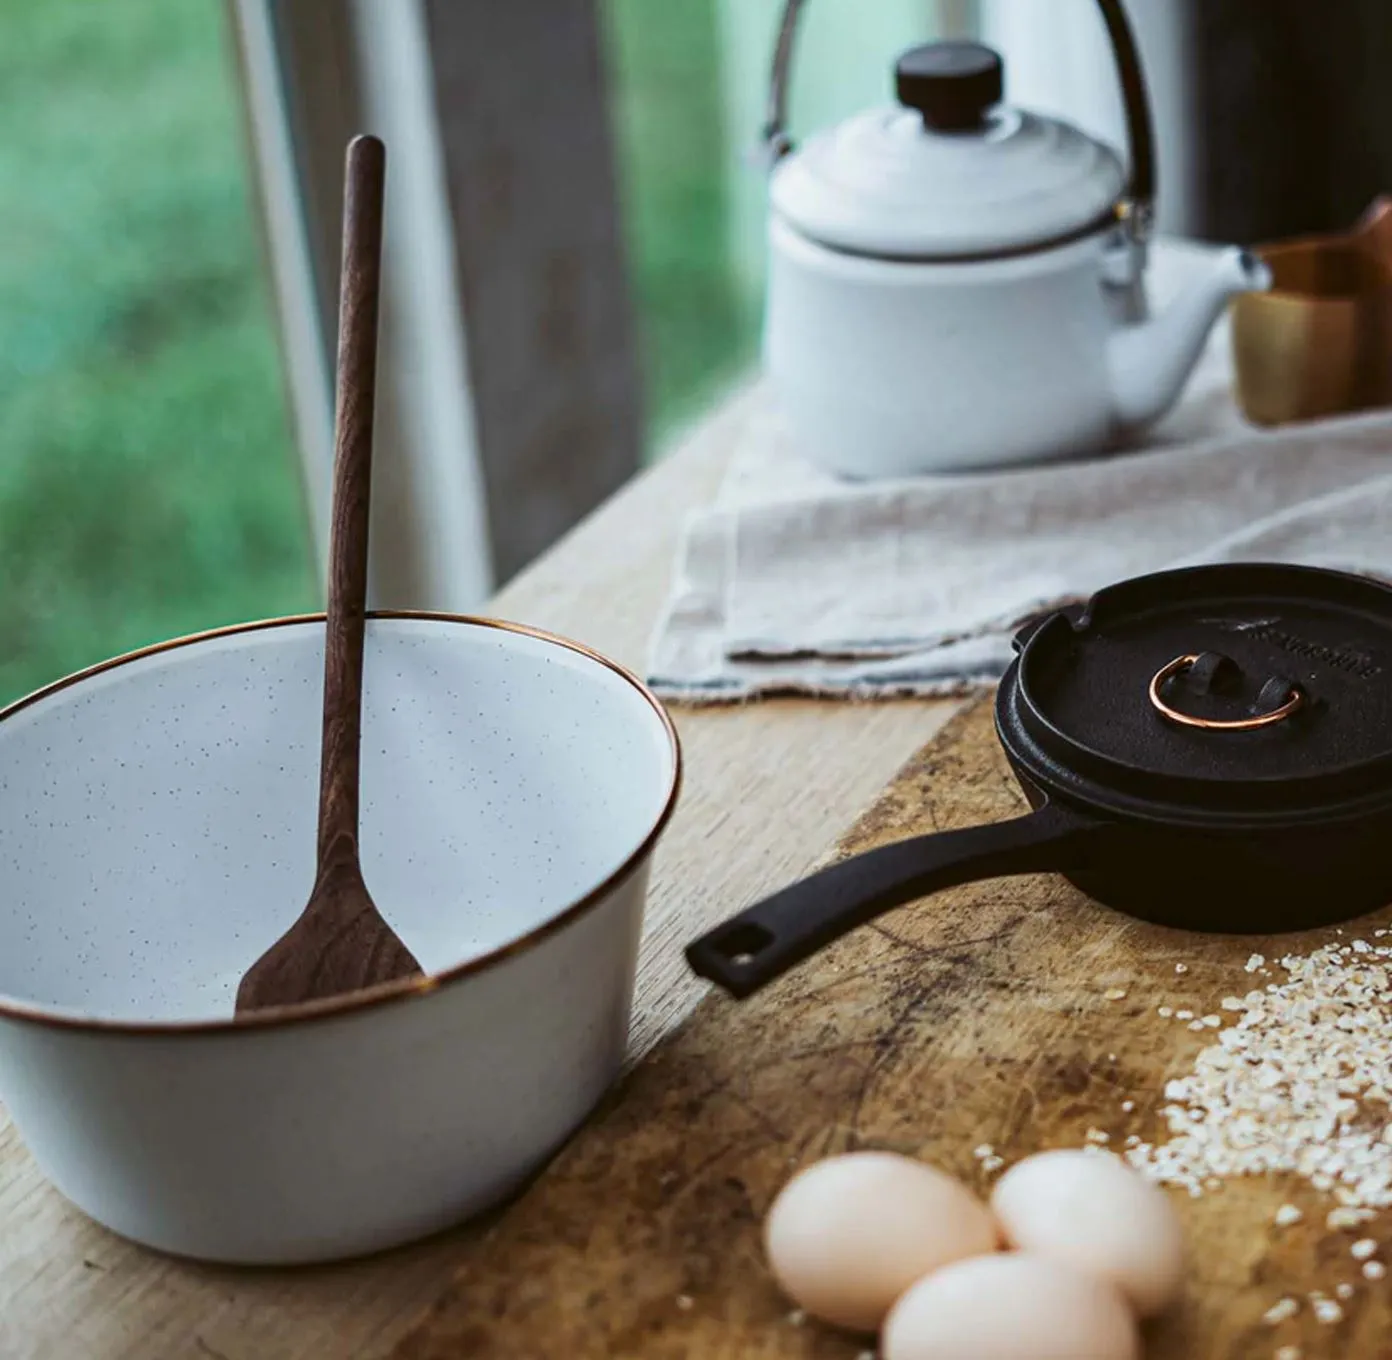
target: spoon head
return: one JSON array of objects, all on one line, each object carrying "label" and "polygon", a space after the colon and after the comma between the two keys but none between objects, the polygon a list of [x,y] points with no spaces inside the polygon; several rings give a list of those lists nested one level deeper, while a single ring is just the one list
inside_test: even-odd
[{"label": "spoon head", "polygon": [[423,973],[418,962],[378,912],[355,862],[331,865],[321,873],[306,908],[291,928],[246,972],[237,991],[235,1009],[237,1014],[336,996]]}]

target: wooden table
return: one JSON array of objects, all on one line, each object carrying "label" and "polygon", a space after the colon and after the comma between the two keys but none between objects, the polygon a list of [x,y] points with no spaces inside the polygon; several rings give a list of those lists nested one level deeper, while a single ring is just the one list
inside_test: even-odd
[{"label": "wooden table", "polygon": [[[126,1243],[86,1220],[44,1182],[0,1110],[0,1356],[5,1360],[291,1360],[383,1355],[450,1276],[461,1234],[350,1265],[282,1272],[211,1269],[165,1259]],[[683,802],[656,858],[634,1017],[633,1054],[644,1052],[681,1022],[701,993],[681,961],[680,945],[701,928],[756,895],[804,871],[954,709],[945,703],[838,704],[784,701],[677,713],[687,769]],[[574,636],[641,672],[649,633],[665,593],[683,514],[712,496],[752,399],[748,390],[736,394],[656,468],[635,481],[503,591],[486,612]]]}]

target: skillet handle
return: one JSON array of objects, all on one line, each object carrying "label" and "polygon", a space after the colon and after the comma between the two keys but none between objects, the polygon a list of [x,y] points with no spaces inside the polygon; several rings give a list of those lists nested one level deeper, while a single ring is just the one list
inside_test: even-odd
[{"label": "skillet handle", "polygon": [[833,864],[755,904],[686,947],[688,966],[738,999],[749,996],[835,940],[886,911],[932,893],[969,882],[1026,873],[1085,868],[1093,840],[1112,829],[1110,824],[1048,804],[1016,820],[902,840]]}]

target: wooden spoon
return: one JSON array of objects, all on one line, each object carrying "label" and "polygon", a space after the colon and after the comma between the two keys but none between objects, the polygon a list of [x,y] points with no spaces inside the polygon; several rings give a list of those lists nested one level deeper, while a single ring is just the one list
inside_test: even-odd
[{"label": "wooden spoon", "polygon": [[419,964],[377,911],[364,881],[359,860],[359,764],[369,525],[369,509],[385,161],[385,150],[378,138],[358,136],[347,150],[337,370],[336,437],[326,639],[317,877],[311,896],[298,920],[244,975],[236,995],[236,1013],[318,999],[421,973]]}]

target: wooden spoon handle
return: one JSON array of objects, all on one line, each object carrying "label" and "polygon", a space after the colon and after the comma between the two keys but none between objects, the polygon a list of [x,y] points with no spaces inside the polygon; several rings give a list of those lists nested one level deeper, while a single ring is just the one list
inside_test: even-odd
[{"label": "wooden spoon handle", "polygon": [[336,435],[327,614],[318,853],[321,870],[330,859],[357,854],[362,679],[368,568],[370,490],[386,148],[376,137],[358,136],[347,149],[336,387]]}]

